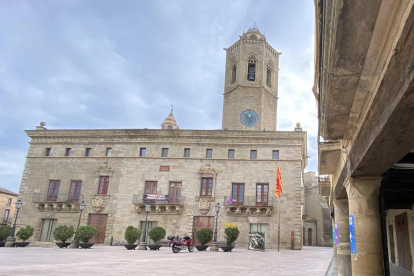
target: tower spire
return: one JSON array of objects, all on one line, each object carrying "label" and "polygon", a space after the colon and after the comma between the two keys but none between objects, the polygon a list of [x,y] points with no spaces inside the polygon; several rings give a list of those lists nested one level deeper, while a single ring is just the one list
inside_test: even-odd
[{"label": "tower spire", "polygon": [[175,118],[173,114],[173,110],[174,106],[175,105],[171,104],[171,109],[170,113],[165,119],[162,123],[161,126],[162,129],[179,129],[178,125]]}]

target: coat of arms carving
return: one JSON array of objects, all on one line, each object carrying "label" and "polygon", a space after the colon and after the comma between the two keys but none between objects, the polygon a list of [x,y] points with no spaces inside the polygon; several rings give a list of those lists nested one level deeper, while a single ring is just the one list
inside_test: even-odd
[{"label": "coat of arms carving", "polygon": [[105,205],[105,200],[102,198],[95,198],[92,200],[92,204],[93,210],[96,212],[94,213],[99,213],[104,209]]},{"label": "coat of arms carving", "polygon": [[210,210],[211,206],[211,204],[209,200],[204,198],[200,198],[199,203],[199,211],[200,211],[202,215],[206,215]]}]

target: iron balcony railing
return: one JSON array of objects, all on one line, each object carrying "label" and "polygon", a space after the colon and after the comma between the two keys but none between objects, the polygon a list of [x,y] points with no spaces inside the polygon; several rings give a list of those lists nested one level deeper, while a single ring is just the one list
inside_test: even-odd
[{"label": "iron balcony railing", "polygon": [[224,196],[224,199],[223,204],[226,206],[274,206],[275,200],[275,198],[271,197],[265,198],[261,198],[254,196],[244,196],[242,200],[228,196]]},{"label": "iron balcony railing", "polygon": [[61,193],[55,196],[51,196],[46,193],[34,193],[33,196],[33,202],[35,203],[48,202],[70,203],[76,203],[80,201],[81,201],[82,195],[79,196],[79,198],[72,198],[74,197],[69,194]]},{"label": "iron balcony railing", "polygon": [[153,200],[146,200],[144,199],[144,195],[133,194],[132,201],[133,204],[136,205],[149,203],[154,204],[181,204],[184,200],[184,196],[182,195],[174,197],[169,195],[168,200],[163,201]]},{"label": "iron balcony railing", "polygon": [[322,175],[318,177],[318,181],[321,183],[328,182],[330,182],[330,179],[328,175]]}]

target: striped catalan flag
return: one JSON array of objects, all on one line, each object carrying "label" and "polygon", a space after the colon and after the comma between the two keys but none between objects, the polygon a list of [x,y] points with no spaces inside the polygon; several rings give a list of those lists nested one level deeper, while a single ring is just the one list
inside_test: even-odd
[{"label": "striped catalan flag", "polygon": [[279,165],[278,163],[277,170],[276,184],[275,191],[275,195],[279,198],[282,193],[282,181],[281,170]]}]

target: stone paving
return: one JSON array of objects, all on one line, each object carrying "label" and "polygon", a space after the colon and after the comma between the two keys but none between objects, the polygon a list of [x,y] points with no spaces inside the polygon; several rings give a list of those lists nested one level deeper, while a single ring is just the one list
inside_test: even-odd
[{"label": "stone paving", "polygon": [[21,248],[0,248],[0,275],[38,275],[53,276],[69,275],[73,276],[82,275],[92,276],[97,275],[101,276],[110,275],[231,275],[288,275],[299,276],[303,275],[318,276],[324,276],[333,256],[333,248],[311,247],[305,247],[300,251],[283,250],[279,253],[275,250],[268,250],[264,252],[235,249],[231,253],[219,252],[200,252],[196,251],[192,253],[185,251],[175,254],[169,248],[165,247],[158,251],[129,251],[120,246],[96,246],[91,249],[68,249],[31,247]]}]

